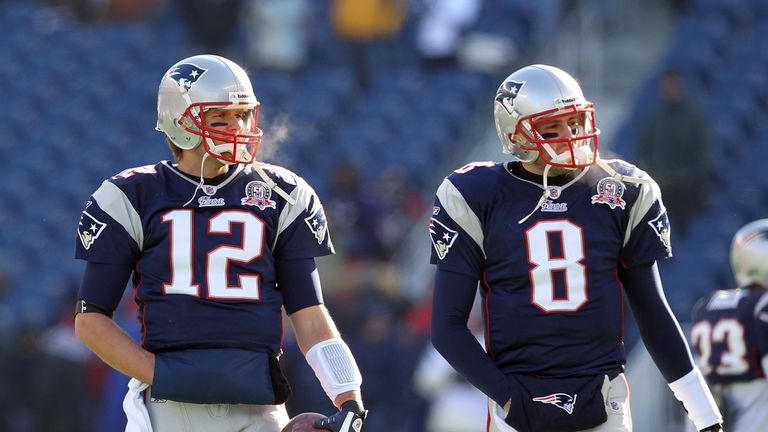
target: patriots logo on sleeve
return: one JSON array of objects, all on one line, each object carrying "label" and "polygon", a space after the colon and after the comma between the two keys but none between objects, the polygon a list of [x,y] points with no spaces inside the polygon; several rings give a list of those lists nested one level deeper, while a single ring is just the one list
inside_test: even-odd
[{"label": "patriots logo on sleeve", "polygon": [[307,224],[317,240],[318,244],[322,244],[327,234],[327,222],[326,217],[322,208],[321,208],[310,216],[304,219],[305,223]]},{"label": "patriots logo on sleeve", "polygon": [[79,222],[78,231],[78,235],[84,248],[88,250],[100,235],[106,227],[106,223],[101,222],[85,211],[84,211]]},{"label": "patriots logo on sleeve", "polygon": [[549,395],[540,397],[536,397],[532,399],[534,402],[538,402],[547,404],[551,404],[565,411],[570,415],[573,412],[577,396],[578,395],[571,396],[567,394],[563,393],[556,393]]},{"label": "patriots logo on sleeve", "polygon": [[434,218],[430,218],[429,223],[429,232],[435,250],[439,259],[443,259],[447,254],[458,236],[458,232],[449,228]]},{"label": "patriots logo on sleeve", "polygon": [[192,64],[184,63],[174,68],[168,73],[168,77],[177,82],[177,84],[185,90],[189,90],[192,86],[203,74],[207,72],[207,69],[202,68]]},{"label": "patriots logo on sleeve", "polygon": [[667,214],[666,209],[662,209],[658,216],[647,223],[653,230],[657,235],[667,250],[671,248],[671,229],[668,218]]}]

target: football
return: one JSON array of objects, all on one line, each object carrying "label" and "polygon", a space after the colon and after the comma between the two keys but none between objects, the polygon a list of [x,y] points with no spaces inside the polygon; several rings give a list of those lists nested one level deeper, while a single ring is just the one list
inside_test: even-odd
[{"label": "football", "polygon": [[326,417],[325,415],[313,412],[309,412],[296,415],[289,422],[282,430],[282,432],[309,432],[318,431],[321,429],[315,429],[313,425],[315,421]]}]

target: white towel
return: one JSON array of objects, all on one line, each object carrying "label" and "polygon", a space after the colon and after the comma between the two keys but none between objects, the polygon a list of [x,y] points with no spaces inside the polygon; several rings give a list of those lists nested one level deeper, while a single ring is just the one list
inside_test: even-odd
[{"label": "white towel", "polygon": [[132,377],[128,384],[128,391],[123,401],[123,408],[127,418],[127,423],[125,432],[151,432],[153,431],[148,412],[144,402],[142,392],[150,386]]}]

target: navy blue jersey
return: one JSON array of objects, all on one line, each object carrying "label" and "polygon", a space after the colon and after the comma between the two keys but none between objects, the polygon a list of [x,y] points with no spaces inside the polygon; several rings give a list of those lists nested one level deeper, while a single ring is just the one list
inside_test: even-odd
[{"label": "navy blue jersey", "polygon": [[728,290],[719,290],[701,299],[694,308],[693,317],[694,322],[691,332],[692,343],[699,367],[711,385],[763,379],[765,375],[761,363],[762,358],[768,354],[768,288],[736,288]]},{"label": "navy blue jersey", "polygon": [[544,192],[543,185],[514,174],[515,163],[476,162],[457,170],[444,180],[438,190],[429,229],[433,246],[431,262],[443,270],[469,275],[481,281],[486,327],[486,347],[497,366],[504,374],[519,373],[554,377],[608,373],[621,367],[625,361],[623,342],[623,296],[617,273],[618,266],[633,267],[671,256],[669,224],[657,185],[642,171],[622,161],[604,161],[620,175],[645,179],[642,183],[620,181],[596,164],[560,180],[560,184],[549,186],[549,198],[527,219],[519,224],[534,208]]},{"label": "navy blue jersey", "polygon": [[[87,203],[79,223],[76,257],[90,262],[129,265],[134,269],[133,282],[142,330],[143,346],[153,352],[197,348],[240,348],[278,353],[282,342],[282,295],[276,284],[276,262],[286,259],[309,258],[334,253],[323,209],[313,189],[302,179],[284,168],[262,164],[267,175],[296,200],[292,206],[269,188],[250,166],[234,165],[226,174],[207,181],[191,203],[185,206],[195,192],[198,180],[182,173],[167,161],[156,164],[126,170],[103,182]],[[93,298],[82,299],[99,304],[98,293],[85,293]]]}]

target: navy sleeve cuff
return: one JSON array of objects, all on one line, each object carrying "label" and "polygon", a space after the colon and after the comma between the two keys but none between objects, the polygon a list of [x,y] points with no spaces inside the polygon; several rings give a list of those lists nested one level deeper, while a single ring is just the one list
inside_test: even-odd
[{"label": "navy sleeve cuff", "polygon": [[297,259],[283,259],[277,261],[277,277],[278,289],[282,292],[284,305],[286,313],[290,314],[307,307],[322,304],[323,300],[320,282],[314,258],[301,258]]}]

